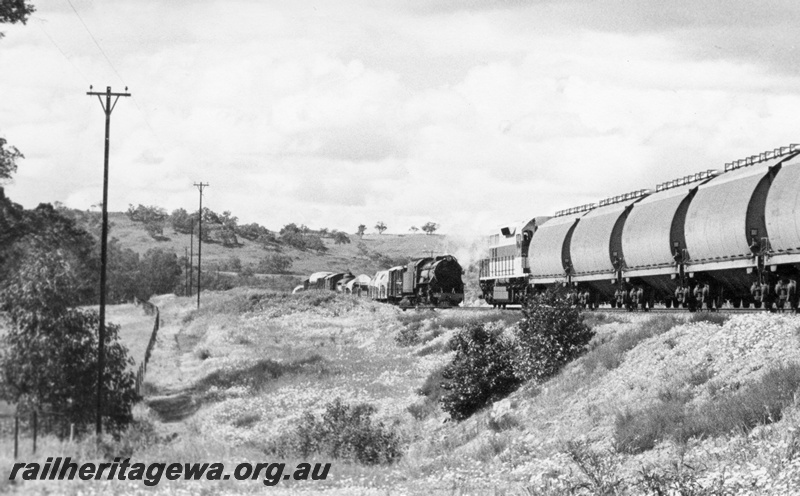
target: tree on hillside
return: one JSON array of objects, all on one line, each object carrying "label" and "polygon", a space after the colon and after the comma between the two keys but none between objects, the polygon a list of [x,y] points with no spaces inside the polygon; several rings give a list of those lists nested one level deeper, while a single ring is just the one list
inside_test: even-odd
[{"label": "tree on hillside", "polygon": [[419,229],[419,228],[415,226],[411,226],[409,230],[410,231],[414,233],[416,233]]},{"label": "tree on hillside", "polygon": [[387,227],[383,221],[380,221],[374,226],[377,231],[381,234],[387,229]]},{"label": "tree on hillside", "polygon": [[366,226],[364,224],[360,224],[357,229],[357,235],[361,238],[363,238],[363,234],[364,236],[366,230]]},{"label": "tree on hillside", "polygon": [[196,230],[197,218],[197,214],[195,213],[189,214],[184,208],[180,208],[173,211],[170,216],[170,222],[174,231],[178,233],[189,234],[195,230]]},{"label": "tree on hillside", "polygon": [[140,267],[140,272],[142,280],[141,284],[142,288],[139,295],[137,295],[140,299],[147,300],[153,295],[173,293],[180,286],[181,282],[182,269],[177,256],[174,252],[170,252],[157,248],[150,248],[142,257]]},{"label": "tree on hillside", "polygon": [[439,225],[433,222],[427,222],[427,223],[423,225],[421,229],[429,235],[434,233],[439,227]]},{"label": "tree on hillside", "polygon": [[79,226],[75,221],[56,210],[49,204],[41,204],[31,211],[20,208],[0,209],[0,213],[4,218],[0,220],[0,237],[4,242],[0,244],[0,281],[3,281],[21,267],[29,253],[36,251],[43,251],[59,249],[68,262],[80,283],[74,290],[76,299],[82,304],[96,303],[99,285],[99,244],[91,234]]},{"label": "tree on hillside", "polygon": [[291,224],[284,225],[279,232],[279,233],[282,237],[284,234],[295,233],[301,233],[301,229],[294,223],[289,223]]},{"label": "tree on hillside", "polygon": [[163,230],[169,216],[164,208],[153,206],[145,206],[140,204],[135,208],[130,204],[126,214],[131,221],[143,223],[146,230],[151,237],[158,240],[163,236]]},{"label": "tree on hillside", "polygon": [[291,268],[293,261],[290,256],[279,254],[273,254],[265,257],[260,260],[256,268],[259,273],[270,274],[281,274],[288,273]]},{"label": "tree on hillside", "polygon": [[[18,265],[0,290],[0,311],[5,311],[8,325],[0,349],[0,398],[16,404],[19,412],[42,410],[61,413],[66,422],[75,423],[80,431],[92,425],[95,417],[99,319],[96,312],[76,309],[75,289],[81,285],[66,253],[48,246],[38,246],[26,254],[25,259]],[[110,432],[118,432],[132,421],[132,406],[138,399],[135,389],[135,374],[127,350],[119,340],[118,326],[108,323],[106,327],[103,387],[104,394],[103,411],[104,422]]]},{"label": "tree on hillside", "polygon": [[274,233],[262,226],[256,223],[238,225],[236,229],[236,234],[241,237],[251,241],[256,241],[261,243],[274,242],[276,241]]},{"label": "tree on hillside", "polygon": [[334,231],[332,234],[335,244],[339,245],[340,244],[348,244],[351,242],[349,237],[346,233],[339,231]]}]

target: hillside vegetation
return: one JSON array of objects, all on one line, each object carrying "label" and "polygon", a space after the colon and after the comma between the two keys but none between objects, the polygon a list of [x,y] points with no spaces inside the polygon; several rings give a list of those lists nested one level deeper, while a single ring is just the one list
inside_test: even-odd
[{"label": "hillside vegetation", "polygon": [[[208,237],[205,233],[202,248],[203,288],[223,290],[238,286],[246,286],[289,291],[312,273],[322,271],[341,272],[350,271],[354,274],[373,275],[377,272],[421,257],[448,253],[457,256],[466,272],[465,280],[472,301],[477,298],[477,260],[485,255],[482,243],[478,239],[434,234],[365,234],[361,236],[336,232],[325,234],[328,230],[312,231],[306,236],[315,242],[302,249],[303,234],[284,233],[285,236],[259,228],[269,234],[253,239],[240,235],[233,237],[235,241],[225,242],[218,233],[223,229],[217,224]],[[129,250],[141,256],[154,249],[176,254],[180,261],[181,268],[185,266],[192,236],[188,228],[182,227],[175,228],[163,220],[157,233],[145,222],[134,220],[127,213],[111,212],[108,217],[111,225],[110,235],[121,249]],[[99,213],[60,209],[81,227],[99,236]],[[198,232],[194,232],[193,256],[196,276]],[[183,290],[184,276],[174,290],[180,294]],[[347,238],[350,242],[342,242],[342,237]],[[204,222],[204,231],[209,227]],[[253,224],[236,228],[243,229]]]},{"label": "hillside vegetation", "polygon": [[[393,307],[331,293],[282,294],[248,289],[206,295],[199,311],[188,298],[156,297],[164,322],[146,379],[146,399],[137,409],[138,427],[99,453],[90,441],[73,444],[46,439],[42,453],[77,454],[85,460],[123,452],[139,461],[285,461],[288,465],[303,460],[334,463],[326,481],[281,481],[270,493],[383,494],[789,494],[800,485],[800,413],[796,399],[800,381],[800,317],[774,314],[672,316],[593,313],[584,318],[594,333],[587,352],[541,383],[527,382],[506,397],[461,421],[453,421],[440,407],[442,369],[455,358],[449,342],[475,324],[508,339],[521,315],[515,312],[403,312]],[[261,493],[265,488],[257,481],[163,481],[147,493]],[[35,481],[15,486],[22,492],[100,492],[99,483]],[[143,490],[140,481],[115,481],[101,484],[105,491]],[[335,443],[324,436],[334,424],[341,434]]]}]

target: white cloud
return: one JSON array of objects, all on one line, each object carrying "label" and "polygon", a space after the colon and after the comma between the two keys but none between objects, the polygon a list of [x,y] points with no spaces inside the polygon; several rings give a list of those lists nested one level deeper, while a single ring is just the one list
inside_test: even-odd
[{"label": "white cloud", "polygon": [[[601,13],[593,3],[469,3],[440,2],[429,7],[411,9],[404,3],[349,2],[321,5],[255,1],[217,2],[74,2],[125,84],[106,61],[73,12],[60,2],[42,1],[28,27],[10,26],[0,44],[0,67],[13,67],[0,82],[0,133],[27,155],[7,194],[29,207],[49,200],[84,209],[101,197],[103,116],[98,104],[84,94],[89,83],[118,90],[129,84],[134,98],[120,100],[111,120],[111,207],[121,211],[131,202],[194,209],[197,198],[192,182],[209,181],[207,206],[276,228],[289,222],[349,230],[381,220],[398,232],[434,219],[447,232],[475,233],[511,218],[529,217],[644,187],[789,142],[800,101],[794,79],[744,53],[739,57],[692,50],[712,39],[740,43],[732,26],[754,29],[774,22],[767,18],[719,20],[709,7],[695,11],[708,23],[672,15],[662,22],[645,9],[625,11],[626,2],[612,3],[613,16]],[[793,31],[777,29],[776,34],[791,42]]]}]

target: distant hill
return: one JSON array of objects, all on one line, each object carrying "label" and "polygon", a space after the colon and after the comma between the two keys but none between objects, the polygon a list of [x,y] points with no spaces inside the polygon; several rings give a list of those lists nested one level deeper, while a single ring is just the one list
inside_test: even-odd
[{"label": "distant hill", "polygon": [[[347,244],[336,244],[333,238],[322,238],[327,251],[301,250],[283,244],[265,245],[239,237],[239,246],[227,247],[216,241],[202,243],[202,260],[204,271],[218,270],[229,272],[232,258],[238,258],[243,268],[250,266],[256,267],[261,259],[271,255],[280,254],[291,258],[292,264],[287,273],[297,275],[300,279],[316,271],[350,271],[355,274],[365,274],[372,275],[377,271],[418,258],[448,253],[457,257],[467,272],[470,265],[483,256],[481,240],[473,238],[464,239],[453,236],[434,234],[366,234],[361,238],[355,234],[348,234],[351,242]],[[190,235],[175,232],[168,223],[158,240],[149,235],[141,222],[133,222],[124,212],[111,212],[108,217],[111,224],[110,236],[118,239],[121,246],[142,254],[153,247],[176,253],[180,257],[187,253],[190,245]],[[470,286],[469,276],[474,279],[477,287],[477,275],[465,275],[465,281]],[[197,261],[197,240],[195,235],[194,260]]]}]

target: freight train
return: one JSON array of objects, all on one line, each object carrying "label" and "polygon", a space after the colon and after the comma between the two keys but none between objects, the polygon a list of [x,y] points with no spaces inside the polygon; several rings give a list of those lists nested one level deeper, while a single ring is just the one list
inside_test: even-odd
[{"label": "freight train", "polygon": [[404,265],[393,267],[387,270],[379,271],[372,277],[365,275],[355,276],[351,273],[318,272],[313,274],[299,286],[295,288],[293,292],[312,290],[331,290],[370,298],[374,300],[398,305],[403,308],[420,307],[450,307],[457,306],[464,300],[464,286],[462,278],[463,271],[456,258],[450,255],[422,258]]},{"label": "freight train", "polygon": [[526,295],[555,285],[565,287],[576,306],[595,308],[601,305],[646,310],[658,305],[692,310],[749,307],[798,311],[797,281],[800,276],[800,145],[793,144],[725,164],[722,170],[711,169],[656,185],[655,190],[644,189],[561,211],[552,216],[538,217],[500,227],[489,239],[489,257],[480,261],[479,282],[483,299],[495,307],[521,303]]}]

